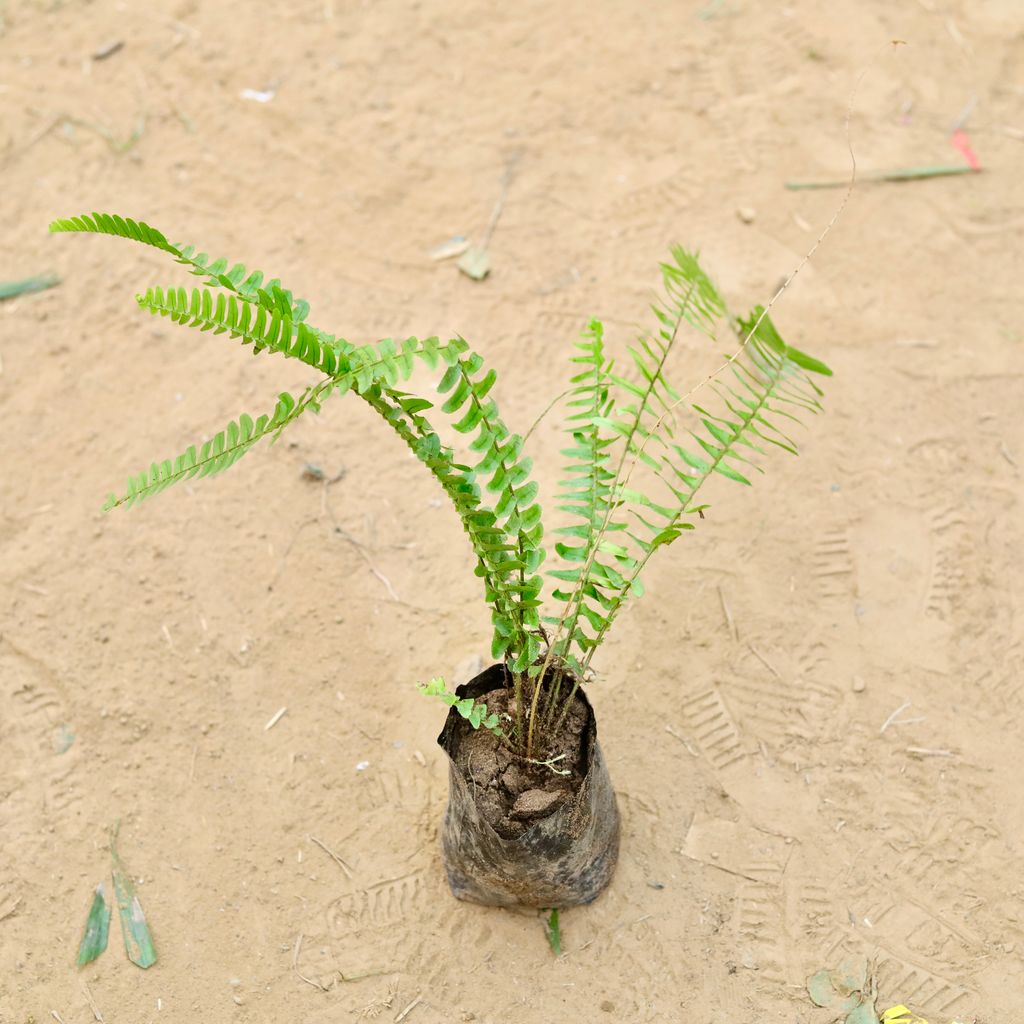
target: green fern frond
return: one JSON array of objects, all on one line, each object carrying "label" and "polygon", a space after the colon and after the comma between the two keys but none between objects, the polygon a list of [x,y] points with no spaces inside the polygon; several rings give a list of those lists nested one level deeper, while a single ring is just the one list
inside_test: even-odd
[{"label": "green fern frond", "polygon": [[[612,372],[611,365],[599,371],[590,366],[610,395],[601,409],[588,411],[589,429],[603,440],[599,448],[577,443],[571,451],[579,455],[585,482],[598,480],[600,485],[582,492],[565,480],[560,497],[572,503],[558,507],[591,519],[580,544],[555,547],[564,559],[578,564],[548,572],[554,579],[572,584],[571,590],[559,589],[554,596],[566,601],[567,610],[558,620],[556,653],[568,657],[572,643],[588,658],[606,631],[609,612],[624,591],[636,593],[640,585],[625,582],[636,578],[644,553],[643,543],[638,543],[618,509],[631,503],[645,505],[652,500],[628,488],[627,459],[642,463],[658,473],[660,466],[656,449],[673,436],[672,412],[682,399],[667,379],[666,364],[687,322],[713,338],[715,323],[725,310],[724,301],[695,255],[678,246],[671,249],[672,261],[661,264],[664,297],[652,307],[661,327],[656,334],[643,336],[628,350],[635,373],[634,378]],[[619,532],[621,543],[610,543],[608,533]],[[607,448],[615,449],[614,470],[610,466]],[[581,621],[591,628],[589,636]]]},{"label": "green fern frond", "polygon": [[[580,601],[572,610],[563,634],[555,641],[554,654],[567,662],[571,668],[577,667],[572,650],[573,643],[584,654],[594,641],[582,626],[586,622],[595,633],[600,626],[605,599],[603,589],[615,571],[597,548],[600,534],[624,530],[627,523],[614,519],[613,490],[615,474],[609,467],[612,446],[617,438],[613,432],[603,433],[602,427],[613,420],[615,405],[613,390],[612,362],[605,357],[603,323],[592,319],[576,348],[579,352],[570,360],[583,368],[571,377],[568,425],[573,444],[560,452],[568,460],[556,499],[566,503],[556,507],[583,522],[558,528],[554,532],[569,539],[555,544],[555,550],[566,567],[550,571],[548,575],[559,581],[573,583],[580,591]],[[557,588],[552,595],[558,600],[571,601],[573,594]],[[583,579],[584,566],[588,563],[587,578]]]},{"label": "green fern frond", "polygon": [[198,454],[193,445],[175,459],[153,464],[149,470],[129,479],[128,489],[122,497],[110,496],[103,508],[109,510],[122,505],[126,507],[160,492],[182,479],[215,475],[231,467],[258,441],[269,434],[278,434],[309,407],[318,413],[324,400],[335,392],[342,394],[351,388],[373,404],[373,388],[379,385],[380,379],[393,380],[405,379],[411,374],[409,359],[418,359],[434,367],[442,359],[446,364],[456,360],[468,346],[461,338],[440,345],[435,337],[421,340],[407,339],[400,350],[392,341],[381,342],[379,347],[367,346],[352,348],[343,365],[330,377],[307,389],[298,400],[283,392],[273,413],[262,415],[256,420],[244,414],[202,446]]},{"label": "green fern frond", "polygon": [[129,239],[161,249],[173,255],[178,256],[178,249],[169,243],[163,233],[144,222],[113,215],[96,212],[73,217],[57,219],[50,223],[48,231],[53,232],[79,232],[100,233]]},{"label": "green fern frond", "polygon": [[[492,508],[486,506],[475,468],[458,463],[453,450],[444,444],[425,414],[434,407],[432,402],[378,384],[362,395],[392,428],[441,485],[455,509],[477,559],[476,574],[483,581],[485,599],[490,606],[493,630],[492,649],[494,656],[531,665],[540,653],[533,626],[539,619],[539,579],[536,586],[528,579],[529,587],[523,585],[524,574],[530,564],[540,564],[537,560],[527,561],[520,556],[521,542],[517,534],[510,532],[511,515],[502,522]],[[523,735],[522,700],[516,699],[516,735]],[[521,692],[521,678],[515,677],[517,697]]]},{"label": "green fern frond", "polygon": [[661,264],[664,299],[652,307],[662,326],[662,338],[667,341],[676,329],[680,317],[709,337],[714,337],[714,327],[726,313],[726,304],[716,286],[700,264],[699,253],[691,252],[677,245],[670,250],[674,262]]},{"label": "green fern frond", "polygon": [[506,658],[525,669],[537,659],[541,579],[536,572],[543,560],[541,510],[536,500],[537,486],[529,481],[530,460],[522,457],[522,439],[508,432],[489,393],[497,377],[493,370],[485,370],[481,357],[469,351],[450,362],[437,390],[452,393],[438,411],[458,420],[452,425],[459,434],[474,435],[468,446],[476,460],[472,466],[456,462],[454,452],[442,443],[437,431],[424,414],[434,406],[426,400],[396,391],[388,380],[361,394],[385,419],[436,478],[453,502],[478,560],[477,572],[484,581],[487,600],[492,605],[493,656]]},{"label": "green fern frond", "polygon": [[105,511],[121,506],[129,507],[154,495],[183,480],[217,475],[236,463],[259,441],[268,435],[278,432],[309,408],[319,411],[322,392],[317,396],[315,388],[309,388],[297,401],[290,393],[282,392],[272,413],[260,415],[256,420],[244,413],[198,448],[194,444],[174,459],[152,464],[149,469],[129,478],[126,491],[120,498],[111,493],[103,507]]},{"label": "green fern frond", "polygon": [[303,322],[294,323],[289,315],[278,309],[269,310],[264,306],[251,303],[232,294],[206,288],[154,287],[135,297],[139,306],[155,315],[166,316],[176,323],[218,335],[227,332],[232,339],[240,339],[243,345],[252,344],[254,354],[267,349],[298,359],[329,375],[337,373],[342,355],[353,348],[349,343],[325,334]]},{"label": "green fern frond", "polygon": [[283,287],[277,277],[265,282],[261,271],[248,272],[242,264],[230,265],[227,259],[211,259],[207,254],[198,252],[195,246],[170,243],[162,232],[144,222],[122,217],[117,214],[95,213],[54,220],[48,227],[51,232],[78,232],[103,234],[127,239],[151,246],[166,252],[180,264],[187,266],[193,275],[208,278],[208,285],[225,288],[249,302],[253,302],[272,312],[276,310],[296,323],[305,320],[310,306],[304,299],[293,300],[291,291]]},{"label": "green fern frond", "polygon": [[690,431],[691,444],[668,440],[658,459],[657,473],[675,499],[670,503],[660,504],[635,491],[619,487],[617,498],[643,507],[650,515],[649,519],[632,510],[640,528],[629,535],[643,554],[617,587],[597,638],[599,643],[629,596],[635,593],[639,575],[655,550],[673,543],[684,531],[695,528],[687,518],[702,512],[708,506],[695,504],[700,488],[715,474],[749,486],[748,468],[762,472],[751,456],[766,453],[761,441],[797,455],[796,442],[778,425],[779,418],[802,424],[801,413],[821,411],[820,390],[807,373],[832,374],[825,364],[785,344],[762,307],[756,307],[746,319],[737,319],[744,348],[730,363],[738,389],[719,384],[715,389],[723,406],[717,413],[702,405],[692,404],[702,429]]},{"label": "green fern frond", "polygon": [[483,359],[475,353],[469,353],[451,366],[437,386],[441,395],[451,393],[440,409],[448,415],[462,414],[452,427],[463,435],[475,435],[467,446],[477,459],[469,470],[473,478],[482,481],[485,491],[494,496],[490,510],[510,549],[502,553],[503,570],[514,573],[514,581],[503,580],[503,588],[515,595],[515,616],[509,620],[496,605],[491,613],[495,628],[492,656],[506,658],[513,672],[528,672],[539,657],[540,594],[543,582],[537,571],[544,559],[542,512],[537,500],[538,485],[529,479],[533,461],[523,455],[523,437],[511,433],[498,414],[497,403],[488,396],[496,380],[495,371],[485,369]]}]

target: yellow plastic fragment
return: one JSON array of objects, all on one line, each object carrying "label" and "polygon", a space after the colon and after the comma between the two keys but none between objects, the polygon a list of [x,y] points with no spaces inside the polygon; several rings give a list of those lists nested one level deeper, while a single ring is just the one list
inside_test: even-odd
[{"label": "yellow plastic fragment", "polygon": [[881,1024],[929,1024],[925,1019],[914,1014],[907,1006],[901,1004],[884,1011],[881,1020]]},{"label": "yellow plastic fragment", "polygon": [[[880,1024],[929,1024],[926,1019],[915,1014],[905,1005],[901,1004],[892,1007],[882,1013]],[[960,1021],[954,1020],[949,1024],[963,1024]]]}]

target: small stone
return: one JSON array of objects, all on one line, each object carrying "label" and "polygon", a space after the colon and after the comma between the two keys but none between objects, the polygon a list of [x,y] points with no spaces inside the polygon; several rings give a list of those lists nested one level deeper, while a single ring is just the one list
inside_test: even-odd
[{"label": "small stone", "polygon": [[537,819],[548,815],[562,799],[563,794],[559,792],[552,792],[536,789],[524,791],[516,800],[510,815],[511,819],[521,821]]},{"label": "small stone", "polygon": [[852,682],[852,690],[857,693],[863,692],[866,688],[865,680],[859,676],[854,676]]},{"label": "small stone", "polygon": [[736,212],[738,217],[744,224],[752,224],[756,218],[756,211],[753,207],[739,207]]}]

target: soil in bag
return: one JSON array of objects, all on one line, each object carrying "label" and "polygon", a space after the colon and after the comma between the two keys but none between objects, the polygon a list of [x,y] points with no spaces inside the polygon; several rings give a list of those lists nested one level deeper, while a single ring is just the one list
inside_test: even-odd
[{"label": "soil in bag", "polygon": [[[593,709],[580,689],[556,742],[543,752],[547,765],[533,764],[515,754],[485,729],[474,730],[452,709],[438,742],[449,756],[450,800],[443,827],[443,852],[449,882],[456,897],[484,904],[565,907],[592,901],[610,880],[618,855],[619,819],[614,793],[597,740]],[[486,701],[488,712],[515,715],[505,667],[497,664],[456,690],[458,695]]]}]

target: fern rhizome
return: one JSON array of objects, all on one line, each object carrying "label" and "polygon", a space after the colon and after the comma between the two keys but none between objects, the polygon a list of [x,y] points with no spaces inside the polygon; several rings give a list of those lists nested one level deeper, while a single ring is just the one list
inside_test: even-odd
[{"label": "fern rhizome", "polygon": [[[255,416],[243,413],[210,439],[129,479],[125,493],[108,497],[105,509],[139,503],[180,481],[226,471],[263,438],[273,438],[309,409],[317,413],[326,399],[352,392],[374,409],[428,470],[451,500],[473,551],[493,625],[492,656],[506,665],[513,695],[504,721],[470,698],[460,699],[436,679],[420,688],[454,707],[475,729],[483,725],[520,756],[541,762],[561,728],[598,647],[626,604],[643,593],[640,576],[654,552],[671,544],[703,514],[700,489],[715,474],[746,485],[756,457],[775,447],[796,454],[792,429],[820,408],[821,393],[810,374],[831,374],[824,364],[785,344],[762,306],[744,318],[733,317],[695,254],[676,246],[661,267],[662,294],[652,307],[656,328],[629,346],[626,371],[617,371],[605,347],[603,323],[592,319],[572,355],[564,471],[555,505],[568,521],[551,532],[559,538],[546,550],[541,508],[523,438],[504,425],[495,396],[496,374],[462,337],[387,339],[359,346],[308,324],[309,305],[279,283],[185,245],[170,244],[162,233],[141,221],[97,213],[53,221],[50,231],[102,233],[160,248],[202,282],[201,287],[152,287],[136,298],[142,308],[188,327],[230,336],[257,353],[265,351],[300,360],[322,373],[322,379],[297,396],[282,392],[271,410]],[[731,352],[705,384],[714,401],[698,405],[671,385],[666,364],[685,331],[695,331]],[[419,363],[434,375],[439,401],[403,389]],[[552,554],[550,603],[545,609],[541,568]],[[442,440],[437,424],[466,440],[456,448]]]}]

